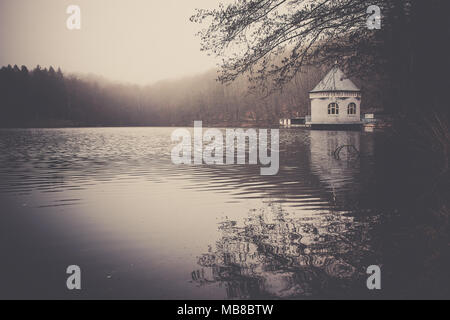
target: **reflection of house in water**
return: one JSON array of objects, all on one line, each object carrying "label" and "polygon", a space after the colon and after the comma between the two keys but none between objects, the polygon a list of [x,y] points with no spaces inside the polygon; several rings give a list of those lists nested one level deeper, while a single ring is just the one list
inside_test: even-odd
[{"label": "reflection of house in water", "polygon": [[[329,131],[283,130],[280,142],[280,150],[284,150],[280,163],[280,174],[269,179],[258,174],[242,176],[242,172],[226,171],[221,167],[220,186],[239,191],[238,196],[263,194],[270,204],[262,210],[251,210],[246,217],[238,221],[226,219],[219,224],[219,239],[209,247],[208,251],[198,257],[198,265],[191,275],[194,283],[201,286],[218,285],[225,287],[228,298],[269,298],[280,297],[287,298],[316,297],[361,297],[368,292],[365,284],[366,276],[364,267],[367,260],[372,264],[379,263],[370,246],[370,229],[376,222],[376,216],[358,213],[362,207],[360,194],[365,190],[363,183],[369,170],[360,170],[366,166],[371,166],[367,156],[373,153],[373,136],[353,131]],[[353,146],[341,149],[337,156],[335,151],[341,146]],[[216,168],[210,168],[211,172],[215,173]],[[251,170],[250,166],[241,170]],[[363,292],[358,291],[362,285]]]},{"label": "reflection of house in water", "polygon": [[312,130],[310,133],[310,153],[311,169],[314,174],[319,177],[320,181],[325,184],[333,194],[336,199],[336,194],[343,192],[348,193],[355,185],[355,179],[359,176],[360,168],[361,132],[357,131],[322,131]]}]

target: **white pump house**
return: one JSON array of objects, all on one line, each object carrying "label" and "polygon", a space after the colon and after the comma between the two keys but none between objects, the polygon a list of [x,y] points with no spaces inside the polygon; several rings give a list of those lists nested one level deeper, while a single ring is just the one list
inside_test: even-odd
[{"label": "white pump house", "polygon": [[351,80],[347,78],[336,64],[330,71],[309,94],[311,102],[311,118],[305,123],[313,128],[350,127],[354,126],[358,127],[362,125],[360,114],[361,92]]}]

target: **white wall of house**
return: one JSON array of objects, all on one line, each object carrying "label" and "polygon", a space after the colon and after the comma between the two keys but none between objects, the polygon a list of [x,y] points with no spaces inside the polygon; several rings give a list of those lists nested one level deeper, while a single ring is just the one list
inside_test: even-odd
[{"label": "white wall of house", "polygon": [[[361,96],[359,92],[322,92],[318,93],[310,93],[311,105],[311,123],[324,124],[353,123],[360,122],[360,110]],[[330,103],[337,103],[339,107],[339,114],[328,114],[328,107]],[[348,114],[348,105],[353,102],[356,106],[356,110],[355,114]]]}]

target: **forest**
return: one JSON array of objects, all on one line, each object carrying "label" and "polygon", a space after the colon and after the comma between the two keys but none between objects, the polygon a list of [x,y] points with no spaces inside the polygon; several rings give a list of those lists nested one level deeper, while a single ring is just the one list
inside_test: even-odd
[{"label": "forest", "polygon": [[[243,76],[228,84],[223,84],[217,80],[217,70],[211,70],[202,74],[180,79],[162,81],[148,86],[142,86],[113,82],[97,76],[66,74],[59,68],[37,66],[30,71],[26,66],[8,65],[0,69],[0,107],[2,114],[0,127],[63,127],[88,126],[190,126],[194,120],[203,120],[206,125],[215,126],[277,126],[279,118],[304,116],[309,114],[309,102],[308,93],[328,70],[327,66],[309,68],[304,72],[297,74],[282,90],[268,94],[261,90],[251,89],[247,78]],[[363,101],[363,110],[381,109],[382,103],[369,81],[365,83],[355,79],[356,83],[361,86],[365,95]]]}]

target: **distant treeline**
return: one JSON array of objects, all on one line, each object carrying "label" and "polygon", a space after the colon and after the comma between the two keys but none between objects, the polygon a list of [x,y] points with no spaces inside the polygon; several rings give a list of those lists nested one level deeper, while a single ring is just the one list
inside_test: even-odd
[{"label": "distant treeline", "polygon": [[[193,120],[203,120],[205,124],[214,126],[227,125],[239,126],[252,125],[277,125],[279,117],[293,117],[309,115],[309,102],[308,93],[320,80],[328,68],[310,70],[297,76],[282,91],[267,96],[263,91],[249,92],[249,84],[244,77],[238,79],[230,85],[224,85],[216,81],[216,71],[211,71],[201,75],[170,81],[165,81],[149,86],[142,86],[116,83],[93,77],[67,76],[59,69],[38,67],[29,71],[26,66],[9,66],[0,68],[0,108],[2,115],[0,122],[0,127],[52,127],[75,126],[156,126],[191,125]],[[368,94],[363,99],[363,107],[376,107],[378,102],[369,96],[377,90],[365,90],[366,85],[359,83]]]}]

